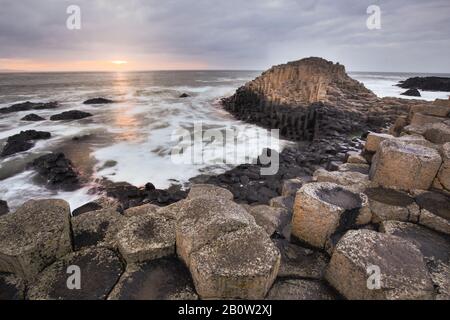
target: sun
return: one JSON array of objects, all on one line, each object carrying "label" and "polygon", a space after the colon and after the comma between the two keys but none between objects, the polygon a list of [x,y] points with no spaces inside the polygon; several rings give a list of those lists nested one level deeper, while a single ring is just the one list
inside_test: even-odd
[{"label": "sun", "polygon": [[116,65],[124,65],[128,63],[128,61],[122,60],[115,60],[110,62]]}]

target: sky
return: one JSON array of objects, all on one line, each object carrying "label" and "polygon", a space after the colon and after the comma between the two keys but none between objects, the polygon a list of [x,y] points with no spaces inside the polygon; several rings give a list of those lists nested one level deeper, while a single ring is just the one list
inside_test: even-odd
[{"label": "sky", "polygon": [[[271,66],[311,56],[317,56],[344,64],[349,71],[431,72],[450,73],[450,0],[444,0],[253,0],[38,0],[0,0],[0,71],[10,70],[31,71],[80,71],[226,69],[262,70]],[[73,30],[67,28],[68,13],[67,9],[71,4],[80,7],[81,28]],[[377,5],[381,9],[380,20],[380,29],[368,29],[366,22],[370,15],[366,9],[371,5]]]}]

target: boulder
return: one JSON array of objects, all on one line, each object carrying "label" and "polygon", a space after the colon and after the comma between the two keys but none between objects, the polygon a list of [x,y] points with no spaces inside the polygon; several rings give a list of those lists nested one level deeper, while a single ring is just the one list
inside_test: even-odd
[{"label": "boulder", "polygon": [[179,256],[189,268],[192,253],[198,250],[207,244],[221,236],[230,232],[252,225],[256,225],[254,218],[241,206],[229,200],[222,198],[217,198],[201,197],[187,201],[182,207],[180,214],[176,223],[176,240],[177,252]]},{"label": "boulder", "polygon": [[45,119],[36,114],[29,114],[20,119],[23,121],[36,122],[45,120]]},{"label": "boulder", "polygon": [[72,191],[77,189],[80,187],[80,183],[77,171],[70,160],[66,158],[63,153],[52,153],[40,157],[34,160],[29,166],[35,169],[40,177],[47,186],[52,189],[62,189],[68,191]]},{"label": "boulder", "polygon": [[[31,300],[104,300],[115,285],[123,272],[123,266],[119,258],[113,251],[103,248],[90,248],[67,255],[44,270],[30,287],[28,293],[27,298]],[[80,282],[80,289],[70,287],[68,284],[73,285],[77,283],[74,280],[72,283],[70,277],[76,275],[75,271],[70,269],[71,265],[79,268]]]},{"label": "boulder", "polygon": [[53,109],[58,107],[59,106],[57,102],[39,103],[35,103],[27,101],[27,102],[15,104],[8,107],[2,108],[0,110],[0,114],[4,114],[8,113],[25,111],[34,110]]},{"label": "boulder", "polygon": [[79,250],[86,247],[93,246],[101,246],[113,249],[117,249],[117,240],[116,236],[119,229],[125,220],[125,217],[121,215],[117,212],[111,209],[104,209],[96,211],[88,212],[72,218],[72,223],[74,246],[75,250]]},{"label": "boulder", "polygon": [[406,193],[394,190],[381,188],[371,188],[366,190],[365,194],[368,196],[370,208],[372,212],[372,223],[378,223],[389,220],[418,222],[420,211],[419,206],[415,203],[414,199],[407,194]]},{"label": "boulder", "polygon": [[[367,230],[350,230],[338,243],[334,251],[325,274],[327,281],[345,297],[352,300],[413,300],[432,299],[434,294],[432,281],[425,264],[423,255],[415,245],[409,241],[395,236]],[[377,271],[379,271],[380,281],[376,281]]]},{"label": "boulder", "polygon": [[187,198],[188,199],[192,199],[202,197],[208,197],[214,198],[212,197],[217,197],[229,200],[233,200],[234,198],[233,194],[228,190],[214,185],[202,184],[196,184],[192,186]]},{"label": "boulder", "polygon": [[442,144],[450,142],[450,125],[449,125],[445,123],[436,123],[429,126],[427,127],[425,131],[424,136],[425,138],[433,143],[438,144]]},{"label": "boulder", "polygon": [[242,228],[225,234],[206,244],[200,249],[192,254],[191,258],[190,269],[197,292],[202,299],[263,299],[272,285],[277,275],[280,263],[280,253],[262,228],[253,225],[246,228]]},{"label": "boulder", "polygon": [[367,137],[365,145],[365,150],[369,152],[375,152],[377,151],[379,146],[383,141],[388,140],[395,138],[394,136],[387,134],[370,132]]},{"label": "boulder", "polygon": [[352,151],[353,152],[348,152],[346,155],[347,159],[347,163],[358,164],[367,164],[367,160],[358,152]]},{"label": "boulder", "polygon": [[450,192],[450,143],[446,143],[441,147],[440,152],[443,162],[440,168],[437,176],[433,183],[433,186],[438,189],[444,190],[448,192]]},{"label": "boulder", "polygon": [[272,236],[276,231],[278,234],[282,234],[284,229],[290,222],[291,216],[288,211],[282,208],[276,208],[265,205],[258,205],[256,206],[251,206],[248,211],[255,219],[256,223],[260,226],[266,231],[269,236]]},{"label": "boulder", "polygon": [[11,300],[23,300],[25,296],[25,284],[23,280],[12,274],[4,273],[0,273],[0,301]]},{"label": "boulder", "polygon": [[191,96],[186,93],[184,93],[179,96],[181,98],[186,98]]},{"label": "boulder", "polygon": [[55,115],[51,116],[50,119],[52,121],[69,120],[69,121],[73,120],[77,120],[82,119],[93,116],[93,115],[87,112],[85,112],[77,110],[72,110],[70,111],[62,112],[62,113]]},{"label": "boulder", "polygon": [[424,126],[430,124],[440,123],[444,121],[446,118],[442,117],[438,117],[424,114],[420,113],[414,113],[410,122],[411,125],[418,126]]},{"label": "boulder", "polygon": [[281,196],[273,198],[269,201],[269,205],[274,208],[281,208],[286,210],[290,213],[292,213],[293,209],[294,200],[294,196]]},{"label": "boulder", "polygon": [[370,173],[371,180],[380,185],[387,188],[397,188],[405,190],[421,189],[426,190],[431,186],[434,179],[437,174],[442,162],[442,160],[438,152],[434,149],[414,144],[410,144],[396,140],[389,140],[381,143],[379,150],[374,157]]},{"label": "boulder", "polygon": [[412,135],[424,135],[428,127],[432,125],[430,124],[426,125],[408,125],[403,128],[401,135],[405,134]]},{"label": "boulder", "polygon": [[120,212],[120,205],[117,200],[107,197],[100,197],[94,201],[87,203],[76,209],[72,212],[72,216],[74,217],[88,212],[101,210],[102,209],[112,209],[112,210]]},{"label": "boulder", "polygon": [[115,103],[113,102],[115,101],[104,98],[99,97],[101,98],[97,98],[89,99],[83,102],[83,104],[91,105],[98,104],[106,104]]},{"label": "boulder", "polygon": [[363,192],[368,187],[370,183],[368,175],[359,172],[353,171],[337,171],[329,172],[322,168],[315,171],[313,175],[313,179],[318,182],[328,182],[335,183],[340,185],[345,186],[352,190],[356,192]]},{"label": "boulder", "polygon": [[187,201],[183,200],[161,208],[156,211],[157,215],[163,216],[169,219],[175,220],[181,217],[182,211],[182,209],[184,205]]},{"label": "boulder", "polygon": [[103,209],[103,207],[99,204],[95,202],[90,202],[81,206],[73,211],[72,214],[73,217],[78,216],[84,213],[95,211]]},{"label": "boulder", "polygon": [[4,147],[0,156],[3,157],[9,156],[21,152],[31,149],[34,145],[34,141],[38,140],[49,139],[52,135],[48,132],[39,131],[33,130],[28,130],[26,131],[22,131],[18,134],[11,136],[7,139],[6,145]]},{"label": "boulder", "polygon": [[298,190],[302,187],[305,182],[304,179],[298,178],[293,178],[295,179],[290,179],[282,181],[282,196],[295,196]]},{"label": "boulder", "polygon": [[148,215],[154,213],[160,209],[160,207],[156,205],[152,204],[146,204],[139,206],[130,208],[124,211],[124,214],[126,217],[130,217],[144,215]]},{"label": "boulder", "polygon": [[142,214],[128,218],[117,234],[118,249],[122,256],[128,264],[149,261],[175,254],[175,222],[157,214]]},{"label": "boulder", "polygon": [[8,213],[9,213],[9,209],[8,205],[6,201],[0,200],[0,216],[4,215]]},{"label": "boulder", "polygon": [[281,255],[281,262],[278,277],[292,278],[313,279],[319,280],[323,278],[324,272],[329,260],[324,253],[299,246],[300,245],[293,244],[283,239],[274,239],[273,241],[279,250]]},{"label": "boulder", "polygon": [[24,204],[14,213],[8,214],[0,217],[0,272],[5,272],[14,273],[27,280],[31,280],[43,269],[57,259],[72,251],[72,246],[70,230],[70,209],[68,203],[62,200],[40,200],[38,201],[29,201]]},{"label": "boulder", "polygon": [[188,269],[176,258],[164,258],[155,260],[142,264],[134,264],[128,265],[126,270],[109,296],[107,300],[197,300],[198,298]]},{"label": "boulder", "polygon": [[421,135],[414,134],[410,135],[402,135],[401,137],[397,138],[399,142],[404,142],[408,144],[414,144],[434,149],[438,150],[439,146],[431,142],[426,139]]},{"label": "boulder", "polygon": [[410,96],[421,97],[420,91],[416,89],[410,89],[402,93],[401,94],[401,95]]},{"label": "boulder", "polygon": [[[413,114],[418,113],[434,116],[441,117],[447,117],[450,113],[450,105],[440,104],[435,102],[432,104],[425,104],[415,105],[411,106],[410,111],[410,118],[412,118]],[[446,101],[448,100],[443,100]]]},{"label": "boulder", "polygon": [[322,249],[326,249],[336,241],[336,237],[347,230],[353,228],[358,225],[363,225],[369,223],[371,219],[371,214],[369,209],[367,197],[363,194],[354,192],[342,186],[332,183],[324,182],[326,183],[314,183],[308,184],[302,187],[297,194],[294,207],[294,213],[292,221],[292,235],[312,246]]},{"label": "boulder", "polygon": [[443,194],[435,192],[422,192],[416,196],[415,200],[421,209],[419,220],[419,224],[423,225],[429,228],[443,233],[450,234],[450,208],[448,204],[450,203],[450,196]]},{"label": "boulder", "polygon": [[327,286],[323,283],[318,281],[305,280],[301,279],[281,279],[276,281],[271,289],[268,294],[267,299],[270,300],[335,300],[338,298],[334,292]]}]

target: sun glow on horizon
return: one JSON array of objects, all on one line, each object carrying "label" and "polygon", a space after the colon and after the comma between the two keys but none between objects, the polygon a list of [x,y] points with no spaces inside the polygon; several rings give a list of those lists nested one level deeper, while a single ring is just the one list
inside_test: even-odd
[{"label": "sun glow on horizon", "polygon": [[115,60],[110,62],[116,65],[123,65],[128,64],[128,61],[124,60]]}]

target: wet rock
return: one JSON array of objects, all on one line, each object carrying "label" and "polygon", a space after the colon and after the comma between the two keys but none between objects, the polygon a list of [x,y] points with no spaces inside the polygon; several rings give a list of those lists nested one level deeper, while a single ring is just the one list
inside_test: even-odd
[{"label": "wet rock", "polygon": [[115,103],[113,102],[115,101],[104,98],[92,98],[94,99],[89,99],[83,102],[83,104],[93,105],[94,104],[106,104]]},{"label": "wet rock", "polygon": [[49,139],[51,136],[51,134],[47,132],[32,130],[28,130],[26,131],[22,131],[18,134],[9,137],[6,144],[1,153],[1,157],[5,157],[21,152],[31,149],[34,145],[34,141],[38,140]]},{"label": "wet rock", "polygon": [[118,182],[116,183],[111,183],[106,186],[106,192],[107,196],[116,199],[121,204],[123,211],[131,207],[137,206],[141,205],[143,201],[147,195],[146,191],[141,189],[126,182]]},{"label": "wet rock", "polygon": [[117,234],[118,248],[123,258],[129,263],[135,263],[153,260],[175,254],[175,222],[162,216],[154,214],[135,216],[128,218]]},{"label": "wet rock", "polygon": [[437,174],[442,162],[440,155],[436,150],[418,145],[405,143],[405,142],[390,140],[381,143],[379,150],[374,157],[370,173],[371,180],[386,188],[397,188],[405,190],[421,189],[426,191],[432,184],[434,179]]},{"label": "wet rock", "polygon": [[423,255],[432,279],[436,287],[437,294],[437,299],[446,300],[450,299],[450,237],[441,234],[415,224],[393,221],[382,222],[382,224],[379,230],[385,233],[400,237],[410,241],[416,245]]},{"label": "wet rock", "polygon": [[188,199],[192,199],[200,197],[217,197],[230,200],[233,200],[234,197],[232,193],[228,190],[214,185],[202,184],[196,184],[192,186],[187,198]]},{"label": "wet rock", "polygon": [[281,262],[278,277],[296,278],[323,279],[324,272],[329,260],[324,253],[299,246],[282,239],[274,239],[273,241],[278,248],[281,254]]},{"label": "wet rock", "polygon": [[363,225],[369,223],[371,219],[371,213],[369,209],[367,197],[363,194],[354,192],[342,186],[331,183],[312,183],[303,186],[297,194],[294,207],[294,213],[292,221],[292,235],[312,246],[322,249],[326,249],[336,241],[335,237],[344,232],[358,225]]},{"label": "wet rock", "polygon": [[[104,300],[117,282],[123,271],[123,266],[119,258],[113,251],[102,248],[92,248],[70,254],[59,260],[50,266],[42,272],[36,282],[31,285],[28,294],[28,299],[33,300]],[[79,267],[80,275],[80,289],[68,289],[68,283],[73,284],[69,278],[71,274],[69,269],[70,265]]]},{"label": "wet rock", "polygon": [[191,96],[186,93],[184,93],[179,96],[181,98],[187,98]]},{"label": "wet rock", "polygon": [[108,300],[197,300],[198,296],[195,292],[189,271],[178,259],[172,258],[165,258],[151,261],[144,264],[136,264],[128,265],[126,271],[121,278],[109,296]]},{"label": "wet rock", "polygon": [[418,222],[420,211],[419,206],[415,203],[414,199],[407,194],[406,193],[394,190],[381,188],[371,188],[366,190],[365,194],[368,196],[370,208],[372,212],[372,222],[377,223],[384,221],[390,220]]},{"label": "wet rock", "polygon": [[443,194],[435,192],[423,192],[416,196],[415,200],[420,207],[421,211],[419,219],[419,224],[423,225],[434,230],[448,234],[450,234],[450,208],[448,204],[450,203],[450,196]]},{"label": "wet rock", "polygon": [[278,250],[268,237],[266,232],[262,228],[255,226],[250,226],[222,235],[192,254],[191,259],[190,269],[197,292],[202,299],[212,299],[216,298],[227,299],[261,299],[265,297],[276,277],[280,263],[280,254]]},{"label": "wet rock", "polygon": [[449,142],[450,142],[450,125],[443,123],[436,123],[438,124],[433,124],[430,126],[426,128],[424,135],[425,138],[433,143],[438,144],[443,144]]},{"label": "wet rock", "polygon": [[56,102],[40,103],[35,103],[27,101],[28,102],[15,104],[9,107],[1,108],[0,110],[0,114],[4,114],[8,113],[25,111],[34,110],[53,109],[58,107],[58,103]]},{"label": "wet rock", "polygon": [[256,225],[253,217],[241,206],[229,200],[221,198],[196,198],[186,202],[183,206],[181,214],[178,218],[176,225],[176,237],[177,253],[189,268],[192,253],[198,250],[215,239],[227,233],[246,227],[251,224]]},{"label": "wet rock", "polygon": [[72,225],[74,246],[75,250],[80,250],[83,248],[91,246],[100,246],[112,249],[117,249],[117,240],[116,235],[126,218],[117,212],[111,209],[104,209],[102,210],[88,212],[72,218]]},{"label": "wet rock", "polygon": [[20,119],[23,121],[27,121],[34,122],[41,121],[45,120],[45,119],[36,114],[29,114]]},{"label": "wet rock", "polygon": [[33,201],[25,202],[15,213],[8,214],[0,217],[0,272],[5,272],[14,273],[27,280],[31,280],[43,269],[57,259],[72,251],[72,245],[70,233],[70,209],[68,203],[62,200],[45,200]]},{"label": "wet rock", "polygon": [[284,280],[277,280],[268,294],[267,299],[272,300],[335,300],[338,298],[334,292],[328,287],[320,281],[315,281],[299,279],[288,279]]},{"label": "wet rock", "polygon": [[35,169],[39,175],[44,181],[50,189],[61,189],[70,191],[78,189],[80,185],[78,174],[71,161],[65,157],[64,153],[52,153],[40,157],[34,160],[30,165],[33,169]]},{"label": "wet rock", "polygon": [[408,96],[422,97],[421,96],[421,95],[419,91],[420,90],[414,89],[410,89],[402,93],[401,94],[401,95]]},{"label": "wet rock", "polygon": [[394,138],[392,135],[379,133],[375,133],[371,132],[367,137],[367,139],[365,145],[365,150],[369,152],[377,152],[379,146],[383,141],[392,139]]},{"label": "wet rock", "polygon": [[23,300],[25,295],[25,284],[23,280],[12,274],[0,273],[0,301],[11,300]]},{"label": "wet rock", "polygon": [[446,143],[441,147],[440,152],[443,162],[439,170],[438,174],[433,183],[433,187],[450,192],[450,143]]},{"label": "wet rock", "polygon": [[81,215],[81,214],[93,211],[95,211],[103,209],[103,207],[99,204],[95,202],[90,202],[81,206],[73,211],[72,214],[73,217]]},{"label": "wet rock", "polygon": [[160,209],[160,207],[156,205],[152,204],[147,204],[139,206],[130,208],[124,211],[124,216],[129,217],[144,215],[148,215],[154,213]]},{"label": "wet rock", "polygon": [[[423,255],[415,245],[407,240],[394,236],[367,230],[351,230],[346,233],[336,246],[325,274],[327,281],[344,296],[348,299],[389,300],[410,300],[432,299],[434,294],[432,281],[425,264]],[[374,266],[379,268],[381,278],[378,290],[375,281],[372,291],[368,285],[370,280],[371,270]]]},{"label": "wet rock", "polygon": [[8,205],[6,201],[0,200],[0,216],[4,215],[8,213],[9,213],[9,209]]},{"label": "wet rock", "polygon": [[77,110],[70,110],[72,111],[68,111],[55,115],[51,116],[50,119],[51,121],[70,120],[77,120],[82,119],[93,116],[93,115],[87,112],[85,112]]},{"label": "wet rock", "polygon": [[276,208],[265,205],[258,205],[256,206],[251,206],[248,211],[255,219],[256,223],[260,226],[266,231],[269,236],[272,236],[276,231],[278,234],[282,234],[285,227],[290,223],[291,216],[286,209],[280,208]]},{"label": "wet rock", "polygon": [[352,190],[356,192],[363,192],[368,187],[370,183],[368,175],[355,171],[338,171],[330,172],[323,169],[319,169],[314,172],[313,179],[318,182],[328,182],[335,183],[340,185],[345,186]]},{"label": "wet rock", "polygon": [[450,91],[450,78],[440,77],[413,77],[399,82],[398,86],[402,88],[415,88],[420,89],[426,91]]}]

